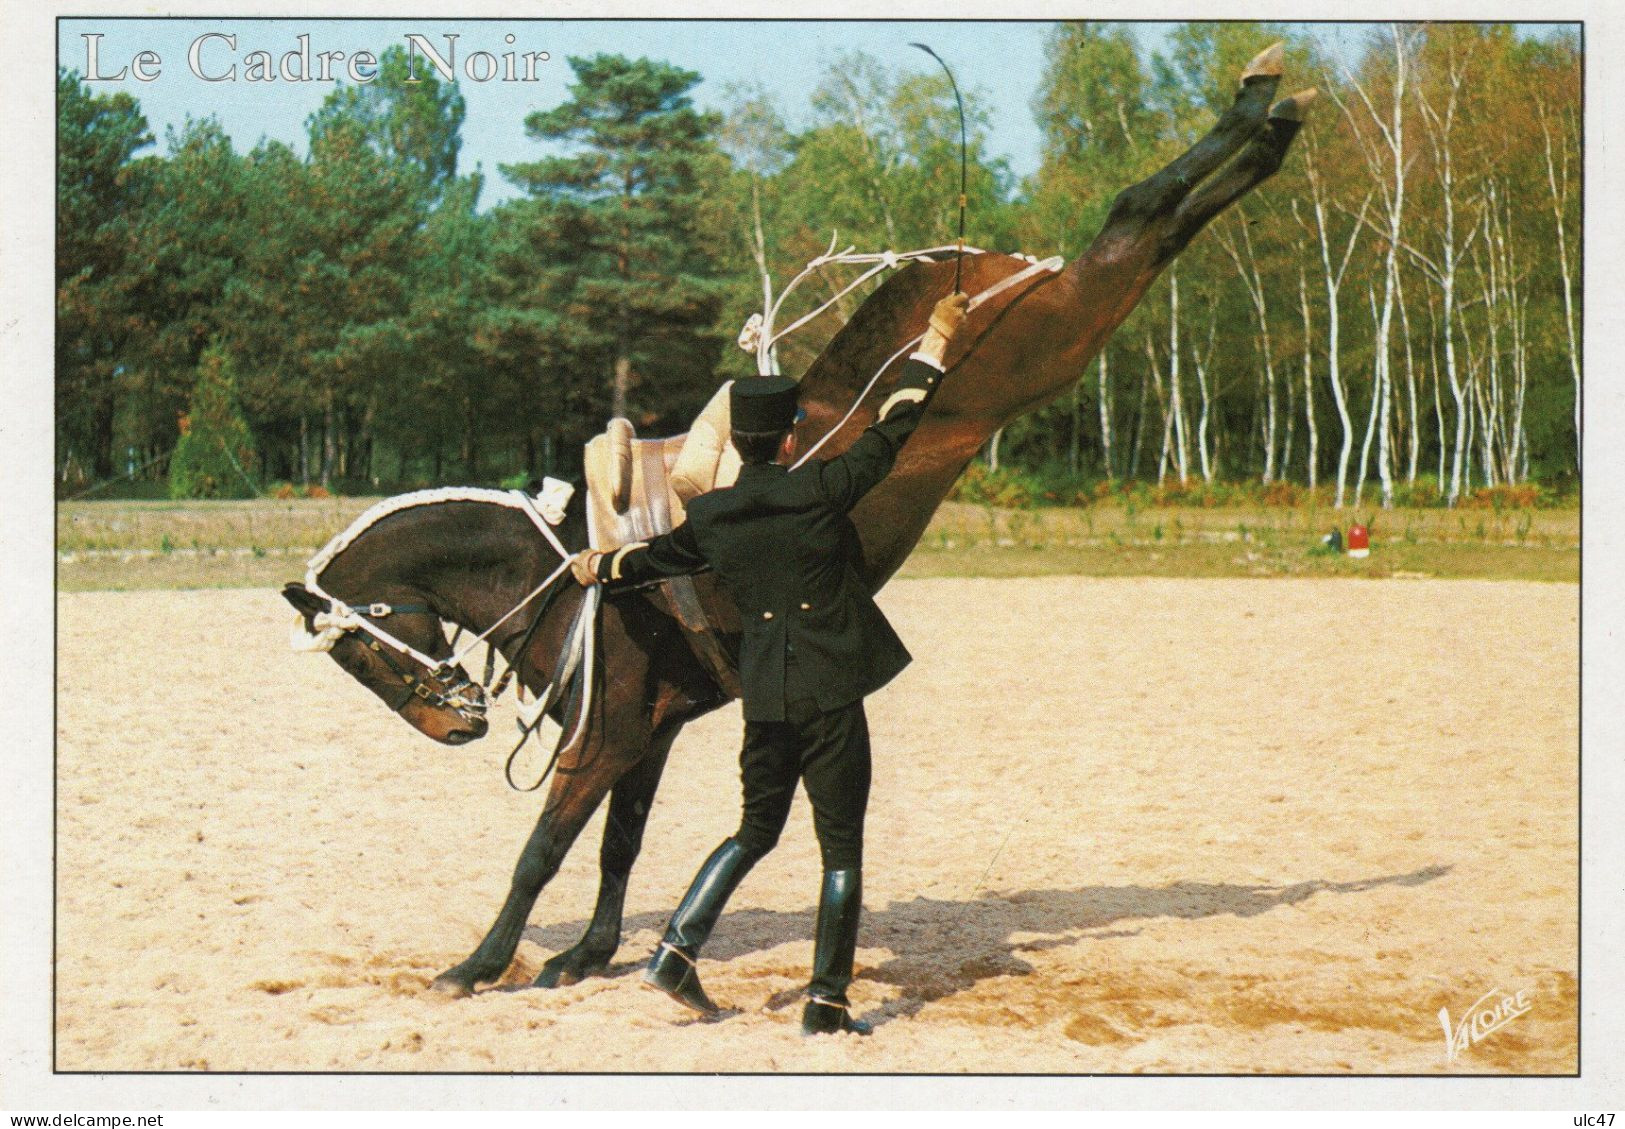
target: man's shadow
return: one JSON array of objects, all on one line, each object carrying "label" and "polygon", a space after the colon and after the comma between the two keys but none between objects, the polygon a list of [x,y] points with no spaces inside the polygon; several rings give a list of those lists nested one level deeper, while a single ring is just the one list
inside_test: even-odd
[{"label": "man's shadow", "polygon": [[[1453,867],[1436,864],[1408,873],[1344,882],[1312,880],[1285,886],[1177,882],[1164,886],[1092,886],[1073,889],[1035,890],[957,900],[919,897],[865,913],[858,943],[864,948],[887,948],[900,955],[859,971],[858,978],[897,986],[902,994],[869,1020],[880,1023],[915,1014],[926,1005],[995,977],[1028,975],[1035,969],[1016,954],[1063,947],[1088,938],[1101,939],[1135,935],[1139,928],[1106,928],[1123,923],[1165,918],[1251,917],[1323,894],[1351,895],[1386,886],[1420,886],[1449,874]],[[703,954],[708,959],[726,961],[779,944],[813,937],[816,909],[797,911],[743,909],[724,914]],[[587,923],[571,922],[526,929],[524,938],[556,953],[576,943]],[[645,913],[626,918],[622,933],[664,929],[668,915]],[[614,978],[642,968],[643,953],[613,964],[604,975]],[[799,988],[771,996],[766,1007],[774,1011],[798,1003],[803,996]],[[998,903],[998,912],[979,912],[979,907]],[[1038,938],[1015,941],[1011,937],[1034,935]]]}]

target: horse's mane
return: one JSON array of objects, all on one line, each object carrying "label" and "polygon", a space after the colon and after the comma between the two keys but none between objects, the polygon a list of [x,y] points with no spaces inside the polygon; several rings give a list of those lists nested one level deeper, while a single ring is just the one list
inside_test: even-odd
[{"label": "horse's mane", "polygon": [[329,541],[307,564],[307,583],[316,581],[333,560],[368,530],[384,519],[407,509],[451,502],[471,502],[497,505],[527,513],[531,503],[521,499],[516,491],[474,487],[442,487],[411,492],[386,498],[374,504],[360,515],[344,530]]}]

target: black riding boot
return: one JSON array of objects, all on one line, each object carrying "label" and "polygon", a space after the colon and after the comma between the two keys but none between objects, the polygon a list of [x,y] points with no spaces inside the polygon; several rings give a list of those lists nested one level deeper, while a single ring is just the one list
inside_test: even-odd
[{"label": "black riding boot", "polygon": [[701,987],[695,963],[699,951],[711,933],[727,900],[757,859],[730,837],[716,849],[701,868],[674,914],[663,939],[647,966],[644,980],[686,1006],[703,1014],[715,1014],[718,1009]]},{"label": "black riding boot", "polygon": [[845,1032],[869,1034],[871,1027],[850,1017],[846,991],[852,977],[857,934],[861,912],[861,870],[851,869],[824,872],[816,929],[813,974],[808,990],[809,999],[803,1011],[802,1030],[804,1035]]}]

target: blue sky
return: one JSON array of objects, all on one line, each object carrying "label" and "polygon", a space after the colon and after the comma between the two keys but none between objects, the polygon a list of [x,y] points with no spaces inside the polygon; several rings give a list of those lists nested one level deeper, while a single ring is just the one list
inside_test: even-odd
[{"label": "blue sky", "polygon": [[[162,150],[165,127],[213,114],[243,150],[265,137],[280,139],[303,152],[304,122],[333,84],[244,81],[247,53],[262,49],[279,58],[296,47],[296,35],[309,33],[311,51],[381,52],[417,32],[439,46],[446,31],[459,34],[460,66],[472,52],[547,51],[535,82],[460,82],[467,105],[460,172],[482,166],[487,174],[486,206],[515,194],[498,173],[498,164],[534,158],[542,149],[522,134],[525,115],[563,102],[571,72],[565,57],[603,52],[658,58],[695,70],[705,77],[693,94],[700,106],[717,109],[731,83],[758,83],[772,93],[793,125],[805,114],[812,90],[841,52],[862,50],[889,66],[930,72],[936,64],[907,43],[926,41],[949,63],[966,95],[991,116],[990,150],[1007,158],[1017,175],[1032,173],[1038,165],[1039,137],[1029,106],[1042,72],[1044,38],[1048,22],[907,22],[442,20],[171,20],[65,19],[59,22],[59,62],[86,73],[86,33],[103,37],[97,42],[101,73],[114,75],[140,51],[152,51],[162,59],[161,72],[151,83],[125,79],[92,84],[99,91],[123,90],[138,98]],[[237,35],[236,52],[217,40],[206,45],[201,62],[212,74],[238,63],[239,81],[208,83],[192,75],[187,63],[188,48],[200,35],[216,31]],[[1348,47],[1363,33],[1362,25],[1321,24],[1316,33],[1329,47]],[[1158,49],[1172,23],[1131,24],[1144,47]]]}]

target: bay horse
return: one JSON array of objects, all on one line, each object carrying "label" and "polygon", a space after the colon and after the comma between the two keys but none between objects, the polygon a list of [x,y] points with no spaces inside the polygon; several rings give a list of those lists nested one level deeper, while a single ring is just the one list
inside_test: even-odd
[{"label": "bay horse", "polygon": [[[1234,100],[1207,135],[1157,173],[1119,193],[1094,243],[1075,262],[1007,302],[990,302],[972,314],[949,352],[945,383],[890,474],[854,511],[872,590],[878,590],[902,564],[961,471],[999,428],[1069,389],[1157,277],[1208,221],[1277,171],[1316,93],[1310,89],[1271,104],[1283,69],[1280,43],[1247,64]],[[669,751],[683,725],[730,700],[729,682],[702,658],[661,588],[603,598],[598,639],[601,693],[589,707],[581,740],[565,751],[495,922],[473,953],[433,981],[433,990],[463,997],[505,974],[538,895],[606,794],[610,805],[600,852],[600,887],[592,920],[578,943],[545,962],[536,985],[561,986],[604,971],[619,946],[625,890]],[[556,569],[560,559],[522,511],[473,498],[405,507],[369,527],[324,567],[321,587],[352,606],[395,604],[388,630],[435,661],[451,655],[442,622],[485,632]],[[851,444],[890,392],[896,372],[869,379],[924,329],[932,306],[953,286],[954,264],[946,261],[911,265],[890,276],[839,331],[800,381],[805,418],[796,428],[797,449],[805,451],[833,429],[821,451],[833,455]],[[449,693],[445,680],[471,681],[460,668],[435,671],[349,631],[329,651],[344,669],[430,738],[455,745],[485,732],[483,700],[471,704]],[[564,573],[534,603],[490,638],[533,692],[547,684],[586,594]],[[695,581],[701,603],[731,654],[737,654],[740,617],[711,577]],[[963,259],[963,290],[977,295],[1024,265],[1008,255],[976,254]],[[298,583],[283,590],[310,628],[329,603]],[[565,545],[585,547],[585,523],[578,495],[559,530]]]}]

